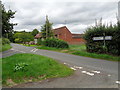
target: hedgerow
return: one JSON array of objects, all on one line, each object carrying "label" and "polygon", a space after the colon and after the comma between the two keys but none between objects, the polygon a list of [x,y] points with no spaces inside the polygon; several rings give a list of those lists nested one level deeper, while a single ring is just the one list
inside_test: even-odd
[{"label": "hedgerow", "polygon": [[62,40],[55,38],[47,38],[49,39],[45,39],[44,41],[39,40],[39,44],[50,47],[61,48],[69,48],[69,47],[68,43]]},{"label": "hedgerow", "polygon": [[[86,44],[87,50],[88,52],[103,53],[107,53],[115,55],[120,55],[120,23],[116,24],[118,25],[111,25],[109,26],[101,25],[88,28],[85,33],[84,38],[86,40]],[[112,36],[112,40],[105,40],[105,44],[103,40],[95,40],[94,42],[93,37],[99,37],[101,36]]]},{"label": "hedgerow", "polygon": [[9,44],[10,44],[10,43],[9,39],[5,38],[1,38],[0,39],[2,39],[2,45]]}]

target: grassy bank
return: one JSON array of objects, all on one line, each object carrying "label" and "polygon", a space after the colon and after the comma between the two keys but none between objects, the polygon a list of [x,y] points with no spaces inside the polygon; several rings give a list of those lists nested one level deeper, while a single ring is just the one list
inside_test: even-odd
[{"label": "grassy bank", "polygon": [[[2,61],[2,70],[3,68],[2,77],[3,81],[2,82],[4,86],[8,85],[11,86],[19,83],[28,82],[36,81],[48,78],[59,77],[64,77],[72,74],[73,72],[73,70],[72,70],[66,66],[62,64],[61,64],[54,60],[50,58],[43,56],[32,54],[15,54],[15,55],[1,59]],[[18,65],[15,64],[20,64]]]},{"label": "grassy bank", "polygon": [[12,48],[10,44],[5,44],[4,46],[3,44],[1,48],[0,46],[0,52],[8,50],[11,48]]},{"label": "grassy bank", "polygon": [[94,53],[90,53],[86,51],[86,46],[83,44],[79,45],[70,45],[70,48],[68,49],[60,49],[48,47],[42,46],[36,47],[39,49],[43,49],[56,51],[66,53],[77,55],[82,56],[95,58],[108,60],[113,61],[120,61],[120,56],[115,56],[107,54],[100,54]]},{"label": "grassy bank", "polygon": [[[27,44],[25,45],[25,44],[20,44],[20,45],[23,45],[23,46],[28,46],[28,47],[36,47],[37,45],[29,45]],[[19,43],[18,43],[19,44]]]}]

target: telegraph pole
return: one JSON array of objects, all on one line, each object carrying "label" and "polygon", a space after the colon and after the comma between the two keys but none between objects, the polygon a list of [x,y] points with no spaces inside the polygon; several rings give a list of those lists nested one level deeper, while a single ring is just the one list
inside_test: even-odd
[{"label": "telegraph pole", "polygon": [[48,17],[46,14],[46,40],[48,36],[47,24],[48,18]]},{"label": "telegraph pole", "polygon": [[118,3],[118,20],[120,23],[120,0]]}]

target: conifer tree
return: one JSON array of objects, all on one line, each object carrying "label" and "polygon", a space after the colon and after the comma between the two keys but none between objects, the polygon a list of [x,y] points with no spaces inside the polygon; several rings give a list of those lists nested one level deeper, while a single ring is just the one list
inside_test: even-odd
[{"label": "conifer tree", "polygon": [[53,33],[52,28],[53,23],[50,22],[48,18],[48,16],[46,16],[46,20],[45,23],[41,28],[41,30],[42,38],[45,39],[53,37]]}]

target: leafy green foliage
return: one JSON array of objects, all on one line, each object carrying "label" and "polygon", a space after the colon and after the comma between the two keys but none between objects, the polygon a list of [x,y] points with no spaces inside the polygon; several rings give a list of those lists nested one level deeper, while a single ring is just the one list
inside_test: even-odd
[{"label": "leafy green foliage", "polygon": [[[102,25],[89,28],[87,30],[85,33],[84,38],[86,41],[86,45],[88,53],[89,52],[104,53],[107,53],[115,55],[120,55],[120,31],[118,23],[117,25],[112,26],[114,25],[107,26],[103,25]],[[94,37],[104,36],[105,33],[105,36],[112,36],[112,40],[106,40],[105,43],[105,47],[104,45],[104,41],[102,40],[94,41],[93,38]]]},{"label": "leafy green foliage", "polygon": [[10,44],[10,43],[9,39],[5,38],[2,38],[2,45],[9,44]]},{"label": "leafy green foliage", "polygon": [[40,32],[36,29],[35,29],[30,33],[34,36]]},{"label": "leafy green foliage", "polygon": [[18,32],[20,33],[16,33],[14,34],[15,42],[17,43],[21,43],[24,42],[22,43],[33,41],[34,39],[33,35],[29,34],[31,33],[23,32]]},{"label": "leafy green foliage", "polygon": [[41,27],[41,30],[42,38],[46,39],[52,37],[53,37],[52,24],[53,23],[50,23],[47,16],[46,15],[46,20],[45,24]]},{"label": "leafy green foliage", "polygon": [[12,42],[13,40],[13,36],[12,38],[13,34],[13,26],[16,25],[18,24],[14,24],[10,22],[10,19],[14,18],[14,14],[16,13],[11,10],[6,11],[3,4],[0,3],[2,6],[2,36],[6,38],[9,38]]},{"label": "leafy green foliage", "polygon": [[42,45],[42,40],[41,39],[37,39],[37,43],[38,45]]},{"label": "leafy green foliage", "polygon": [[68,43],[62,40],[55,38],[49,38],[41,42],[43,46],[44,45],[50,47],[63,48],[69,48],[69,47]]},{"label": "leafy green foliage", "polygon": [[10,42],[9,39],[5,38],[0,38],[0,52],[5,51],[11,48]]},{"label": "leafy green foliage", "polygon": [[27,68],[25,68],[29,65],[25,63],[19,63],[15,65],[14,68],[14,72],[21,71],[27,71]]}]

